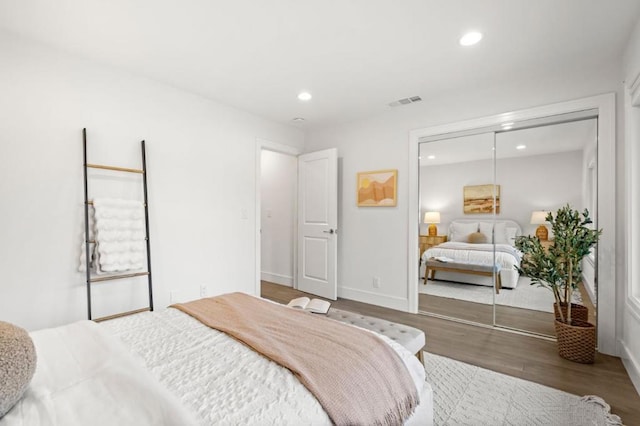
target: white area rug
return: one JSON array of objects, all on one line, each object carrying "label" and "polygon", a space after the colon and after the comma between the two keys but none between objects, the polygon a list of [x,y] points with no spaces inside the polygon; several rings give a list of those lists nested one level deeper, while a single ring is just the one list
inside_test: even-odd
[{"label": "white area rug", "polygon": [[[535,310],[539,311],[552,313],[553,309],[554,297],[551,291],[545,288],[530,285],[530,278],[526,277],[520,277],[516,289],[501,289],[499,294],[495,294],[496,300],[496,304],[501,305]],[[492,287],[435,280],[429,280],[427,285],[421,284],[419,288],[419,293],[424,294],[485,304],[493,304],[493,298],[494,292]],[[573,292],[573,302],[580,302],[579,292]]]},{"label": "white area rug", "polygon": [[548,387],[467,364],[440,356],[424,352],[425,369],[427,374],[427,381],[432,385],[434,393],[434,426],[441,426],[490,426],[537,426],[545,426],[622,425],[619,417],[610,413],[610,407],[601,398],[592,396],[580,397]]}]

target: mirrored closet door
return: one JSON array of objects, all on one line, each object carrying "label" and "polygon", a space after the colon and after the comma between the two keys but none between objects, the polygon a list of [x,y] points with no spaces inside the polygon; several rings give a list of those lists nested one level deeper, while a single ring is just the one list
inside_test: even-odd
[{"label": "mirrored closet door", "polygon": [[[546,250],[553,244],[553,234],[550,225],[545,220],[547,212],[554,212],[568,204],[574,209],[581,211],[588,209],[594,222],[597,222],[597,119],[591,118],[529,127],[523,126],[505,131],[496,132],[496,182],[502,184],[502,211],[496,221],[508,218],[520,224],[523,234],[537,236]],[[549,336],[555,336],[553,307],[554,297],[550,289],[531,284],[530,277],[519,275],[515,288],[500,293],[495,299],[495,321],[498,326]],[[595,324],[595,307],[591,300],[595,300],[595,254],[582,262],[583,280],[579,285],[579,292],[574,292],[574,301],[588,306],[592,317],[591,321]],[[497,245],[496,250],[504,249]]]},{"label": "mirrored closet door", "polygon": [[[457,318],[461,320],[490,325],[494,324],[494,303],[495,291],[492,265],[495,251],[489,237],[480,233],[481,221],[485,232],[491,227],[495,209],[495,198],[493,193],[494,169],[494,132],[431,141],[420,145],[420,211],[423,222],[420,227],[420,261],[419,310],[440,316]],[[469,245],[469,239],[474,239],[473,250],[465,250]]]},{"label": "mirrored closet door", "polygon": [[[420,142],[419,192],[420,202],[420,278],[418,302],[420,313],[517,330],[543,336],[554,336],[553,306],[554,298],[549,289],[531,285],[531,280],[517,271],[522,254],[515,247],[515,238],[521,235],[538,235],[544,248],[553,244],[553,233],[544,220],[546,212],[554,211],[567,204],[580,211],[587,207],[597,225],[597,117],[589,111],[516,123],[504,123],[499,126],[437,137]],[[595,323],[595,303],[597,299],[596,266],[596,253],[583,262],[583,280],[575,299],[589,307],[591,321]]]}]

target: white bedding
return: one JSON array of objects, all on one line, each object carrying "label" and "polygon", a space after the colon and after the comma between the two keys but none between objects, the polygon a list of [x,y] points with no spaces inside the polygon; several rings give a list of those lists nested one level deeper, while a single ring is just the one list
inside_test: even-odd
[{"label": "white bedding", "polygon": [[[188,409],[196,413],[204,424],[244,424],[248,425],[283,424],[299,425],[308,424],[331,424],[330,420],[318,402],[300,382],[286,369],[262,356],[225,334],[205,326],[191,317],[177,310],[169,308],[163,311],[136,315],[106,322],[101,325],[121,339],[132,351],[142,357],[150,370],[167,388],[171,389]],[[398,352],[405,363],[424,401],[428,407],[428,419],[421,419],[420,424],[431,424],[431,389],[425,381],[424,369],[418,360],[397,343],[385,338],[388,343]]]},{"label": "white bedding", "polygon": [[[451,259],[456,262],[484,264],[490,265],[494,264],[493,244],[475,244],[460,242],[446,242],[430,248],[423,253],[422,258],[423,266],[426,262],[426,260],[432,257],[446,257]],[[521,254],[512,246],[508,244],[495,244],[496,249],[495,258],[495,263],[501,265],[501,283],[503,288],[516,288],[519,276],[515,266],[520,266]],[[491,277],[484,277],[476,275],[442,272],[438,272],[438,279],[472,283],[481,285],[494,286]],[[421,276],[424,277],[424,269],[422,269]]]},{"label": "white bedding", "polygon": [[41,426],[54,425],[67,426],[106,425],[187,425],[198,424],[195,418],[144,366],[141,360],[135,358],[125,346],[95,322],[83,321],[65,326],[31,333],[37,355],[37,365],[35,374],[24,396],[0,421],[1,426]]},{"label": "white bedding", "polygon": [[[288,370],[267,359],[225,334],[211,329],[176,309],[169,308],[162,311],[138,314],[98,324],[88,321],[31,333],[36,347],[38,362],[35,375],[25,396],[0,422],[0,426],[55,425],[211,425],[216,424],[273,425],[332,424],[318,402]],[[407,367],[420,394],[420,405],[406,424],[433,425],[433,403],[431,387],[425,381],[425,371],[420,362],[404,348],[384,336],[380,336],[396,350]]]}]

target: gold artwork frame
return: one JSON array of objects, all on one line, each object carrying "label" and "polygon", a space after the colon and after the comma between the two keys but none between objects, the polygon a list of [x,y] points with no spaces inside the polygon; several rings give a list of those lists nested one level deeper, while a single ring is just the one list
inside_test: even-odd
[{"label": "gold artwork frame", "polygon": [[360,172],[357,173],[356,198],[358,207],[395,207],[397,204],[397,169],[387,169],[383,170]]},{"label": "gold artwork frame", "polygon": [[500,185],[486,184],[488,185],[482,185],[464,186],[463,191],[463,214],[487,214],[494,213],[494,207],[493,203],[494,199],[494,187],[495,189],[495,213],[500,214]]}]

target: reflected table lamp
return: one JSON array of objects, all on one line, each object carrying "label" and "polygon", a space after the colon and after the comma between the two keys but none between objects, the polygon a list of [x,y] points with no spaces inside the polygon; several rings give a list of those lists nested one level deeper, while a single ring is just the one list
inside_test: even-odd
[{"label": "reflected table lamp", "polygon": [[539,225],[536,231],[536,236],[540,241],[544,241],[548,240],[548,230],[546,226],[549,223],[546,218],[549,212],[545,211],[533,211],[531,217],[530,223],[533,225]]},{"label": "reflected table lamp", "polygon": [[426,212],[424,216],[424,223],[426,223],[430,224],[428,228],[428,236],[436,236],[437,234],[437,228],[436,224],[440,223],[440,213],[438,212]]}]

